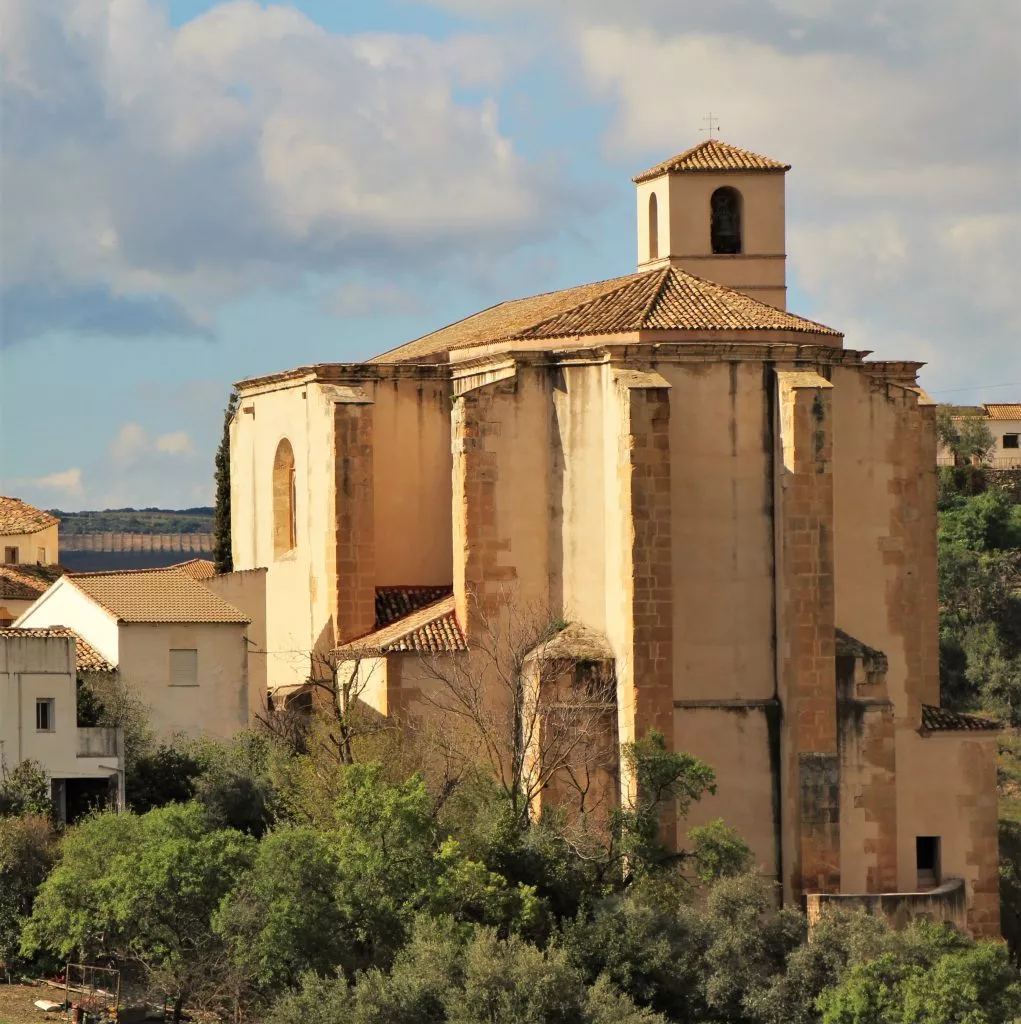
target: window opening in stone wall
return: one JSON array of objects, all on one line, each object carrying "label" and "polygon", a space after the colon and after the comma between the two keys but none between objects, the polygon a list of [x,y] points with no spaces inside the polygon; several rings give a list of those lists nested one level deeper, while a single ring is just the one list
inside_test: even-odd
[{"label": "window opening in stone wall", "polygon": [[649,225],[648,229],[649,233],[649,259],[653,260],[658,258],[658,202],[656,194],[652,193],[649,199],[649,206],[648,215]]},{"label": "window opening in stone wall", "polygon": [[934,888],[940,884],[940,837],[934,836],[917,836],[916,841],[916,853],[917,887],[920,891]]},{"label": "window opening in stone wall", "polygon": [[1005,449],[1018,449],[1021,445],[1019,445],[1019,439],[1021,435],[1014,433],[1016,434],[1004,434],[1002,440],[1004,450]]},{"label": "window opening in stone wall", "polygon": [[4,548],[4,562],[8,564],[18,564],[19,549],[15,546]]},{"label": "window opening in stone wall", "polygon": [[45,548],[41,547],[37,549],[37,563],[41,565],[46,563],[46,552]]},{"label": "window opening in stone wall", "polygon": [[36,730],[42,732],[53,732],[55,729],[55,701],[51,698],[43,698],[36,701]]},{"label": "window opening in stone wall", "polygon": [[296,480],[293,450],[288,440],[284,438],[279,442],[274,460],[272,481],[273,495],[273,536],[274,558],[278,558],[296,548]]},{"label": "window opening in stone wall", "polygon": [[198,686],[197,669],[197,649],[171,649],[169,653],[170,659],[170,686]]},{"label": "window opening in stone wall", "polygon": [[740,193],[732,187],[721,187],[714,191],[711,198],[711,242],[713,254],[738,254],[742,252],[742,201]]}]

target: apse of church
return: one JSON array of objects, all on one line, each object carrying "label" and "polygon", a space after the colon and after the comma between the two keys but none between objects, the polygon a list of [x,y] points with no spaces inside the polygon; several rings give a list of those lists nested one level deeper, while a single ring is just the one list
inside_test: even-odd
[{"label": "apse of church", "polygon": [[[659,729],[671,745],[708,761],[717,773],[718,792],[669,825],[681,845],[688,827],[720,816],[751,845],[758,868],[814,914],[825,900],[854,899],[898,921],[921,915],[955,920],[976,934],[998,934],[994,726],[938,707],[934,405],[917,383],[918,362],[871,361],[836,330],[786,312],[785,164],[711,139],[636,176],[638,271],[625,277],[505,302],[361,364],[318,364],[243,382],[230,439],[235,566],[266,566],[271,689],[284,701],[317,672],[368,672],[365,698],[381,715],[415,714],[436,658],[472,659],[485,616],[499,616],[508,602],[543,608],[565,624],[565,657],[578,645],[615,680],[609,734],[617,744]],[[620,801],[634,794],[625,766],[617,765],[614,784]]]}]

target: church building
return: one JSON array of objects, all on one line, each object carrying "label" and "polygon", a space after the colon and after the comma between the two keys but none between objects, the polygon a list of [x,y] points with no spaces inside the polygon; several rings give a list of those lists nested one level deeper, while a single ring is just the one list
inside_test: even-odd
[{"label": "church building", "polygon": [[[750,844],[760,872],[781,882],[785,900],[806,900],[810,916],[826,901],[852,899],[899,922],[917,916],[954,920],[977,936],[999,934],[994,722],[941,709],[939,692],[934,403],[917,384],[918,362],[870,360],[833,329],[786,311],[785,164],[712,139],[637,175],[637,271],[626,276],[502,303],[363,363],[307,366],[242,382],[231,432],[232,541],[235,569],[267,567],[267,681],[277,701],[353,659],[372,658],[376,682],[367,698],[381,715],[411,713],[435,659],[471,659],[485,619],[510,603],[541,608],[579,634],[615,679],[612,718],[619,744],[658,729],[671,747],[700,757],[715,769],[718,789],[670,827],[680,847],[690,826],[720,816]],[[630,800],[634,782],[617,766],[618,799]]]}]

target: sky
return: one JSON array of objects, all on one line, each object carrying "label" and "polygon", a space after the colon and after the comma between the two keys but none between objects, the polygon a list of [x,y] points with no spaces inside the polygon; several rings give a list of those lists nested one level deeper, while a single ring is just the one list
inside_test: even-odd
[{"label": "sky", "polygon": [[0,0],[2,80],[0,156],[0,491],[48,508],[185,507],[211,503],[213,459],[232,382],[312,362],[359,361],[502,300],[628,273],[635,269],[633,174],[702,140],[710,110],[725,141],[793,164],[787,177],[789,309],[843,330],[847,347],[872,350],[877,358],[925,360],[920,382],[940,401],[1021,400],[1021,9],[1014,0],[456,0],[300,0],[291,4],[190,0]]}]

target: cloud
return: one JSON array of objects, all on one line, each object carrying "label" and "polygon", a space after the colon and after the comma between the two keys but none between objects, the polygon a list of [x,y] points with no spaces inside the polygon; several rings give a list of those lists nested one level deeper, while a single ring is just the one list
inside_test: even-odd
[{"label": "cloud", "polygon": [[112,460],[118,467],[125,468],[133,466],[145,457],[151,456],[153,452],[174,457],[186,457],[195,455],[195,449],[191,438],[187,432],[181,431],[172,432],[153,437],[139,424],[134,422],[126,422],[120,427],[110,444],[109,453]]},{"label": "cloud", "polygon": [[421,312],[424,306],[419,297],[412,292],[391,284],[373,284],[368,282],[352,281],[338,286],[323,299],[323,307],[327,312],[340,316],[367,316],[378,313],[397,314],[412,314]]},{"label": "cloud", "polygon": [[346,35],[328,32],[295,9],[243,0],[222,4],[176,28],[156,0],[4,0],[5,31],[1,43],[5,112],[3,163],[6,343],[58,330],[129,335],[206,334],[218,303],[256,287],[296,284],[303,274],[385,261],[432,265],[449,251],[468,248],[493,252],[544,236],[559,187],[551,171],[522,159],[500,127],[493,98],[466,99],[499,84],[515,48],[484,36],[463,35],[442,41],[386,34]]},{"label": "cloud", "polygon": [[190,435],[183,431],[178,431],[155,437],[154,448],[159,452],[172,455],[192,455],[196,453]]},{"label": "cloud", "polygon": [[508,31],[526,15],[559,36],[590,96],[612,109],[603,147],[607,157],[633,173],[704,138],[698,131],[709,108],[720,117],[722,138],[794,164],[787,191],[789,276],[810,299],[809,314],[846,330],[849,346],[874,348],[880,356],[910,358],[923,351],[933,363],[922,378],[936,387],[997,382],[1009,367],[1012,380],[1021,379],[1021,309],[1013,298],[1021,259],[1021,92],[1017,88],[1016,41],[1021,31],[1021,9],[1011,0],[992,0],[978,8],[968,0],[866,0],[853,4],[822,0],[630,0],[428,0],[432,5],[479,17],[505,18]]},{"label": "cloud", "polygon": [[24,481],[24,485],[46,491],[59,491],[68,496],[76,497],[81,495],[84,490],[81,469],[75,467],[56,472],[36,478]]}]

